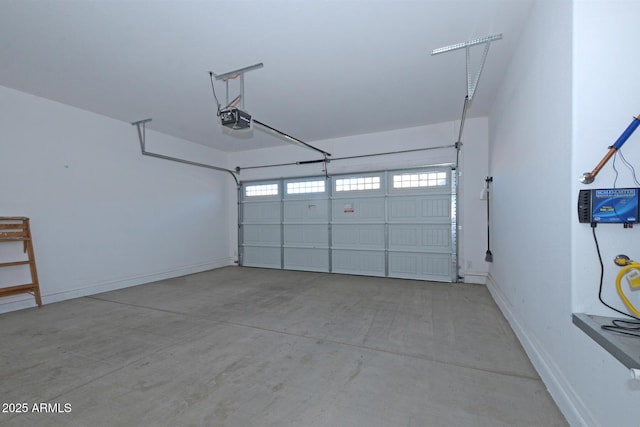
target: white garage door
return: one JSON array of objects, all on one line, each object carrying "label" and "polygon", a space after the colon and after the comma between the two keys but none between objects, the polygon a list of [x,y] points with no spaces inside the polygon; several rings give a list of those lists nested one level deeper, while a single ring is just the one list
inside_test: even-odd
[{"label": "white garage door", "polygon": [[241,265],[250,266],[428,280],[455,281],[457,277],[456,236],[456,190],[455,175],[450,167],[431,167],[421,169],[378,172],[285,180],[243,183],[240,211],[240,243]]}]

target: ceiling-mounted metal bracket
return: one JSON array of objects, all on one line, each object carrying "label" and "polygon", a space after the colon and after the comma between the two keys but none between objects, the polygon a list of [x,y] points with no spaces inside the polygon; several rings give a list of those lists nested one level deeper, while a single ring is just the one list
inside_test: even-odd
[{"label": "ceiling-mounted metal bracket", "polygon": [[191,161],[146,151],[145,145],[146,143],[146,123],[151,122],[152,118],[148,118],[130,123],[137,127],[141,152],[143,155],[177,162],[190,165],[221,171],[227,172],[232,175],[237,185],[239,185],[238,179],[233,171],[224,168]]},{"label": "ceiling-mounted metal bracket", "polygon": [[[467,97],[469,101],[471,101],[477,87],[488,53],[491,42],[502,39],[502,33],[490,36],[472,40],[443,47],[432,50],[431,56],[447,52],[464,48],[466,51],[466,65],[467,87]],[[472,79],[470,63],[470,47],[482,44],[484,44],[484,50],[480,62],[480,64],[473,79]]]},{"label": "ceiling-mounted metal bracket", "polygon": [[[244,74],[249,71],[255,70],[263,67],[263,63],[259,63],[252,65],[220,74],[212,73],[216,80],[221,80],[225,82],[226,88],[226,105],[225,109],[239,105],[241,109],[244,109]],[[229,96],[229,80],[230,80],[240,77],[240,94],[230,101]]]},{"label": "ceiling-mounted metal bracket", "polygon": [[142,154],[145,154],[146,132],[146,123],[150,122],[153,120],[150,118],[146,119],[145,119],[133,122],[131,124],[136,126],[137,128],[139,139],[140,146],[141,148]]}]

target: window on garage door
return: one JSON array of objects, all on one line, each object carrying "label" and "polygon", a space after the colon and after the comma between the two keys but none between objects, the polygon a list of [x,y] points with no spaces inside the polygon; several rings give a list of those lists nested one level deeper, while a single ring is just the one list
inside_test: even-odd
[{"label": "window on garage door", "polygon": [[278,186],[277,182],[272,184],[267,184],[249,185],[245,186],[245,197],[252,197],[267,196],[278,195]]},{"label": "window on garage door", "polygon": [[337,178],[335,181],[335,191],[338,192],[361,191],[376,190],[380,189],[381,181],[380,176],[356,176],[358,177]]},{"label": "window on garage door", "polygon": [[435,187],[446,187],[448,182],[447,178],[448,172],[440,171],[428,172],[424,171],[422,172],[395,174],[393,176],[393,189],[406,188]]},{"label": "window on garage door", "polygon": [[288,182],[286,189],[287,194],[295,194],[318,193],[325,193],[325,180],[313,180],[311,181]]}]

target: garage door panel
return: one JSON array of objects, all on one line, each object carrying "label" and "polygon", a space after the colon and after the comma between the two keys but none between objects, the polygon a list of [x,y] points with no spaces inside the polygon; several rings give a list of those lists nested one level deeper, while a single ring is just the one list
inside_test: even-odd
[{"label": "garage door panel", "polygon": [[253,267],[276,268],[281,268],[281,247],[249,246],[245,246],[242,248],[243,254],[243,265]]},{"label": "garage door panel", "polygon": [[328,272],[329,270],[329,258],[328,249],[293,248],[284,248],[284,269],[294,270]]},{"label": "garage door panel", "polygon": [[282,268],[281,255],[281,246],[282,242],[281,231],[281,206],[280,185],[275,181],[252,184],[243,183],[241,188],[240,233],[241,242],[239,251],[242,265],[251,267]]},{"label": "garage door panel", "polygon": [[389,252],[389,275],[393,277],[414,279],[441,280],[449,281],[452,273],[451,269],[452,265],[451,256],[446,254],[410,252]]},{"label": "garage door panel", "polygon": [[279,224],[281,220],[281,203],[277,201],[275,202],[249,203],[243,203],[243,212],[242,219],[244,224],[253,223],[275,223]]},{"label": "garage door panel", "polygon": [[394,224],[389,226],[389,250],[417,250],[431,252],[451,252],[452,248],[451,229],[449,225],[431,224]]},{"label": "garage door panel", "polygon": [[290,245],[313,247],[320,246],[327,249],[329,242],[327,224],[287,224],[284,229],[284,242],[285,246],[292,246]]},{"label": "garage door panel", "polygon": [[297,222],[328,222],[328,200],[312,199],[314,200],[286,200],[284,206],[284,219],[286,223]]},{"label": "garage door panel", "polygon": [[281,229],[279,224],[264,224],[260,225],[250,224],[243,225],[244,244],[254,245],[257,244],[265,244],[280,245],[281,237]]},{"label": "garage door panel", "polygon": [[384,224],[334,224],[332,227],[332,244],[334,248],[354,248],[377,249],[384,250],[385,244],[385,228]]},{"label": "garage door panel", "polygon": [[413,197],[409,196],[395,197],[390,197],[389,202],[389,221],[394,222],[408,221],[413,222],[420,221],[429,222],[450,223],[451,219],[451,196],[443,195],[436,195],[426,196],[422,195]]},{"label": "garage door panel", "polygon": [[385,200],[380,196],[375,198],[353,198],[349,199],[343,198],[333,200],[332,220],[340,222],[358,222],[373,221],[384,222],[385,218]]},{"label": "garage door panel", "polygon": [[432,220],[438,218],[443,220],[449,222],[451,217],[451,195],[445,195],[443,196],[434,196],[422,198],[420,201],[421,208],[420,213],[420,219],[430,219]]},{"label": "garage door panel", "polygon": [[357,250],[335,249],[332,252],[332,271],[337,273],[361,275],[380,276],[385,277],[385,251],[367,251]]}]

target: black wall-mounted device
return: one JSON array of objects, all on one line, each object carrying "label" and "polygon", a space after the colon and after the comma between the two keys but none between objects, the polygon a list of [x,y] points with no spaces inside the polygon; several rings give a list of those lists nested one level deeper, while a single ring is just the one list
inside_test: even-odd
[{"label": "black wall-mounted device", "polygon": [[600,189],[580,190],[577,203],[578,217],[580,223],[615,223],[630,224],[640,222],[640,206],[639,202],[640,192],[640,188],[610,188],[608,189]]}]

